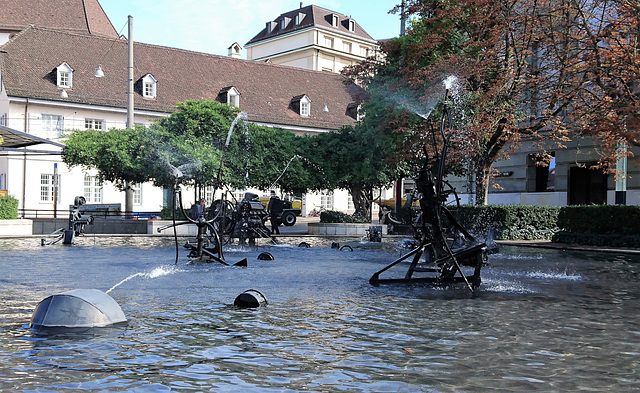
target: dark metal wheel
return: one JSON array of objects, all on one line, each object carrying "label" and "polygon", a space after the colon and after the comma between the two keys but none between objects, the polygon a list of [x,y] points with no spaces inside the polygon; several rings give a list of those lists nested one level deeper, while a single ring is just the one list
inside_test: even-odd
[{"label": "dark metal wheel", "polygon": [[281,218],[282,223],[286,226],[293,226],[296,222],[296,217],[294,213],[290,212],[287,212],[283,214]]}]

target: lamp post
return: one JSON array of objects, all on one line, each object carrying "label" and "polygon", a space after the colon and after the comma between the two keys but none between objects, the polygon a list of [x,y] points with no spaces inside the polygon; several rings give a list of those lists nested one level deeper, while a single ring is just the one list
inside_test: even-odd
[{"label": "lamp post", "polygon": [[[133,18],[130,14],[128,17],[128,69],[127,92],[127,115],[126,128],[130,129],[134,127],[134,81],[133,44],[133,40],[132,36],[133,30]],[[132,218],[133,204],[133,191],[131,182],[127,181],[125,184],[125,218]]]},{"label": "lamp post", "polygon": [[[127,47],[128,51],[127,60],[127,109],[126,128],[131,129],[134,125],[134,83],[133,42],[132,34],[133,32],[133,18],[130,14],[128,17],[128,28]],[[131,182],[127,181],[125,183],[125,218],[132,218],[133,202],[133,190],[131,186]],[[100,64],[94,75],[96,78],[104,77],[104,73]]]}]

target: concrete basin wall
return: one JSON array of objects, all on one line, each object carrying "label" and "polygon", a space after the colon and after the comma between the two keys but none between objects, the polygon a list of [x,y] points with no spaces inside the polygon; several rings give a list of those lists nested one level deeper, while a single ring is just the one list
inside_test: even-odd
[{"label": "concrete basin wall", "polygon": [[366,224],[356,223],[308,223],[308,235],[326,235],[330,236],[334,235],[341,236],[339,235],[350,236],[365,236],[368,229],[372,226],[381,226],[383,235],[387,235],[387,226],[385,225]]},{"label": "concrete basin wall", "polygon": [[23,236],[32,234],[32,220],[28,219],[15,219],[13,220],[0,220],[0,236]]}]

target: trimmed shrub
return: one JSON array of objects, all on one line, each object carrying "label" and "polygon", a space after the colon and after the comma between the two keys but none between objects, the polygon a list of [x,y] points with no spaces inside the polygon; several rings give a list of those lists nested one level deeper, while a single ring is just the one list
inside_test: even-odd
[{"label": "trimmed shrub", "polygon": [[558,219],[558,226],[563,230],[553,236],[553,241],[561,243],[571,243],[594,246],[627,247],[640,248],[640,206],[614,205],[591,205],[589,206],[568,206],[561,208]]},{"label": "trimmed shrub", "polygon": [[0,219],[18,219],[18,200],[11,196],[0,196]]},{"label": "trimmed shrub", "polygon": [[[163,220],[172,220],[173,216],[172,215],[172,209],[169,207],[164,207],[160,212],[160,218]],[[184,216],[182,213],[181,209],[177,208],[176,210],[175,208],[175,219],[179,221],[185,220]]]},{"label": "trimmed shrub", "polygon": [[564,231],[573,233],[592,234],[640,234],[640,206],[612,205],[591,205],[589,206],[567,206],[562,208],[558,217],[558,226]]},{"label": "trimmed shrub", "polygon": [[583,234],[560,231],[555,234],[552,239],[553,242],[571,244],[576,244],[592,246],[602,246],[628,248],[640,248],[640,235],[618,234]]},{"label": "trimmed shrub", "polygon": [[549,239],[558,230],[557,219],[560,208],[553,206],[505,205],[494,205],[480,206],[466,205],[451,210],[461,224],[472,233],[480,237],[488,237],[491,232],[495,240],[526,240]]},{"label": "trimmed shrub", "polygon": [[370,220],[365,218],[357,217],[340,212],[336,211],[323,211],[320,215],[320,222],[323,223],[370,223]]}]

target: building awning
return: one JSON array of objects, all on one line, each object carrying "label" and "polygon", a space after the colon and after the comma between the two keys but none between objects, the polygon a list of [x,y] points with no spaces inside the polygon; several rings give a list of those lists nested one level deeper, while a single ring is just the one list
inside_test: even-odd
[{"label": "building awning", "polygon": [[0,126],[0,137],[2,137],[0,145],[0,150],[11,150],[39,144],[46,144],[61,148],[65,148],[63,144],[58,143],[19,131],[10,128],[5,126]]}]

